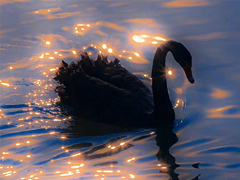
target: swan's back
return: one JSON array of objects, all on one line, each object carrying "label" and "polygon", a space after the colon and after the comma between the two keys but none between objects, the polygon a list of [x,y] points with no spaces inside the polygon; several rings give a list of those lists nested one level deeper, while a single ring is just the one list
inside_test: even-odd
[{"label": "swan's back", "polygon": [[82,59],[75,64],[75,63],[68,64],[63,61],[54,79],[63,85],[57,87],[55,90],[58,94],[60,98],[60,102],[64,105],[66,105],[71,108],[71,114],[93,118],[97,121],[109,123],[113,123],[119,126],[133,126],[141,124],[141,121],[147,121],[146,119],[153,110],[153,98],[152,94],[145,84],[134,75],[121,66],[118,59],[108,62],[107,58],[103,56],[98,56],[97,60],[91,61],[86,53],[82,53]]}]

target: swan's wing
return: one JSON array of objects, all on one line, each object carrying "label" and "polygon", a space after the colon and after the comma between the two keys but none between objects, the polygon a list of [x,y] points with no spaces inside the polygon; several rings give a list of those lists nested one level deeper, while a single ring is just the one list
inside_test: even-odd
[{"label": "swan's wing", "polygon": [[63,84],[55,89],[56,92],[59,96],[62,103],[71,107],[74,112],[81,111],[85,111],[84,113],[88,112],[102,115],[105,113],[109,116],[119,114],[119,115],[124,114],[129,115],[140,114],[147,111],[148,106],[144,105],[139,102],[139,97],[131,92],[124,89],[118,87],[108,82],[102,80],[95,77],[90,76],[85,73],[81,67],[73,63],[67,65],[63,62],[57,73],[55,78],[58,82]]},{"label": "swan's wing", "polygon": [[59,86],[54,90],[58,93],[59,97],[71,101],[76,101],[76,97],[87,100],[89,100],[84,103],[92,103],[91,99],[97,102],[102,100],[108,97],[117,98],[123,98],[130,94],[125,90],[118,87],[110,83],[89,75],[84,72],[81,64],[78,64],[72,63],[68,65],[63,60],[62,63],[54,79],[58,81],[63,86]]}]

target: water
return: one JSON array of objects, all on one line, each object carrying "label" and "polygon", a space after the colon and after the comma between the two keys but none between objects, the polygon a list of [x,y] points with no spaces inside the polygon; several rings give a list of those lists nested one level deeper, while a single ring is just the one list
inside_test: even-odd
[{"label": "water", "polygon": [[[0,5],[0,65],[0,130],[1,159],[0,164],[0,179],[39,179],[43,180],[62,179],[142,179],[146,180],[159,179],[187,179],[216,180],[220,179],[229,180],[239,180],[240,161],[239,156],[240,150],[239,141],[240,111],[239,107],[240,65],[238,61],[239,49],[239,1],[155,1],[93,1],[15,0],[1,0]],[[80,137],[62,133],[74,117],[68,116],[55,104],[57,97],[53,90],[57,83],[51,80],[61,59],[66,59],[67,63],[77,58],[82,50],[89,50],[95,58],[98,51],[108,54],[110,59],[114,57],[119,57],[123,66],[135,73],[150,87],[151,81],[149,77],[153,56],[157,46],[162,42],[161,38],[177,40],[185,45],[193,55],[193,72],[196,82],[193,86],[186,82],[183,72],[169,53],[168,58],[167,69],[173,73],[167,76],[170,95],[177,115],[176,125],[172,132],[171,128],[159,129],[158,146],[155,139],[155,129],[140,129],[130,132],[114,133],[114,130],[107,132],[101,127],[98,132],[88,127],[81,127],[79,131],[89,134]],[[172,161],[174,156],[179,167],[171,169],[166,163]],[[172,146],[169,154],[159,155],[158,150],[163,152],[168,143]],[[179,139],[177,143],[175,133]]]}]

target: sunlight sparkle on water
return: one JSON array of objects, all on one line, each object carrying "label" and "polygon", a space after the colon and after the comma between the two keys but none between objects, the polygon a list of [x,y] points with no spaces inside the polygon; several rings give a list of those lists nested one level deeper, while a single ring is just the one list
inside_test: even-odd
[{"label": "sunlight sparkle on water", "polygon": [[1,83],[4,87],[5,86],[9,87],[10,85],[11,84],[1,82],[0,85]]},{"label": "sunlight sparkle on water", "polygon": [[140,43],[145,43],[143,42],[148,43],[150,43],[155,45],[159,43],[159,42],[166,41],[167,41],[166,39],[158,36],[155,37],[155,36],[143,34],[144,35],[133,35],[132,38],[135,42]]},{"label": "sunlight sparkle on water", "polygon": [[81,155],[81,153],[76,153],[78,154],[74,154],[70,157],[75,157]]},{"label": "sunlight sparkle on water", "polygon": [[154,39],[162,41],[166,41],[167,40],[161,37],[154,37]]},{"label": "sunlight sparkle on water", "polygon": [[86,24],[81,23],[77,24],[74,28],[74,31],[76,35],[82,35],[89,29],[91,25],[90,24]]},{"label": "sunlight sparkle on water", "polygon": [[136,35],[135,35],[131,38],[136,42],[141,43],[145,42],[145,40],[140,37]]},{"label": "sunlight sparkle on water", "polygon": [[127,160],[127,162],[130,162],[135,160],[136,158],[133,157],[133,158]]},{"label": "sunlight sparkle on water", "polygon": [[142,38],[147,38],[149,36],[144,34],[139,36]]},{"label": "sunlight sparkle on water", "polygon": [[105,44],[103,44],[102,47],[103,49],[107,49],[107,45]]},{"label": "sunlight sparkle on water", "polygon": [[140,57],[139,53],[135,52],[134,54],[138,57]]},{"label": "sunlight sparkle on water", "polygon": [[66,173],[68,174],[62,174],[59,176],[69,176],[74,174],[71,172]]},{"label": "sunlight sparkle on water", "polygon": [[44,57],[44,52],[39,58],[43,59]]},{"label": "sunlight sparkle on water", "polygon": [[55,68],[51,68],[50,71],[56,71],[56,69]]},{"label": "sunlight sparkle on water", "polygon": [[135,178],[135,175],[131,174],[129,174],[130,176],[130,178]]}]

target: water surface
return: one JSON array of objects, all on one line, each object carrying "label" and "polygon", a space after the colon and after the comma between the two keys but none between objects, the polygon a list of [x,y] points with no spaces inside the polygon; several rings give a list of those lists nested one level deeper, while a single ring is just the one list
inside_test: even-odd
[{"label": "water surface", "polygon": [[[0,135],[1,156],[0,165],[0,179],[39,179],[43,180],[62,179],[142,179],[146,180],[159,179],[187,179],[216,180],[220,179],[233,180],[239,179],[240,163],[239,128],[240,124],[239,91],[240,84],[239,41],[240,37],[239,24],[239,1],[215,1],[205,0],[187,1],[183,0],[169,1],[113,1],[41,0],[1,0],[0,6]],[[151,83],[150,75],[153,56],[158,45],[165,39],[171,39],[181,42],[189,49],[193,57],[193,71],[196,82],[193,86],[187,82],[181,69],[169,53],[167,63],[169,92],[177,116],[176,125],[172,132],[167,130],[160,131],[165,135],[161,142],[173,142],[170,152],[179,166],[173,172],[166,163],[169,159],[161,159],[156,156],[160,147],[156,143],[154,129],[140,129],[130,132],[116,133],[112,132],[99,136],[95,130],[88,127],[81,127],[81,132],[89,132],[89,134],[81,137],[71,136],[62,132],[74,118],[66,115],[56,103],[57,97],[53,90],[57,84],[52,78],[60,61],[65,58],[67,63],[77,59],[81,51],[88,51],[93,59],[100,51],[111,59],[118,56],[122,65],[134,73],[150,87]],[[174,141],[174,132],[178,137],[178,143]]]}]

